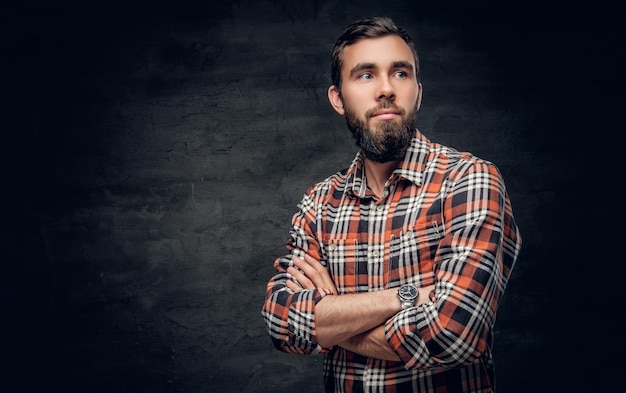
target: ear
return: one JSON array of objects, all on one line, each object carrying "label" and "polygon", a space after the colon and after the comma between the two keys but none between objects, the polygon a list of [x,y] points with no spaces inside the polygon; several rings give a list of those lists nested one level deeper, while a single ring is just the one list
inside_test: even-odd
[{"label": "ear", "polygon": [[339,91],[335,85],[331,85],[328,90],[328,98],[330,103],[333,108],[338,114],[343,116],[345,113],[343,102]]},{"label": "ear", "polygon": [[418,83],[418,95],[416,105],[416,111],[420,111],[419,110],[421,106],[422,96],[422,91],[423,91],[421,83]]}]

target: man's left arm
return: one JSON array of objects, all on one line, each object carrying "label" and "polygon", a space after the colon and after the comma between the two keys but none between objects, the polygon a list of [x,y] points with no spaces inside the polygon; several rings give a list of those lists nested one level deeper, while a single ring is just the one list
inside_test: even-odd
[{"label": "man's left arm", "polygon": [[[372,358],[391,361],[399,361],[401,360],[397,353],[393,350],[388,341],[385,334],[385,325],[383,324],[371,330],[352,337],[338,345],[347,350]],[[431,301],[429,297],[431,292],[435,289],[435,284],[419,288],[419,296],[414,307],[418,307]]]},{"label": "man's left arm", "polygon": [[497,310],[521,246],[521,237],[513,218],[510,202],[500,173],[493,164],[480,160],[466,161],[450,180],[450,188],[443,203],[444,235],[439,242],[433,265],[436,283],[436,289],[431,303],[398,313],[385,324],[385,335],[389,344],[407,368],[422,369],[437,367],[455,367],[471,363],[481,356],[487,348]]}]

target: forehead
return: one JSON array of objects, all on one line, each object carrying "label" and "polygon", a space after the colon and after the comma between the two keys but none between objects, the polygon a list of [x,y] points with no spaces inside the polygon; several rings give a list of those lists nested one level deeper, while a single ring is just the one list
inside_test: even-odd
[{"label": "forehead", "polygon": [[357,65],[364,63],[369,63],[379,67],[383,67],[388,66],[396,62],[405,62],[414,66],[414,70],[416,65],[413,53],[408,45],[403,39],[395,35],[390,35],[381,37],[362,39],[351,45],[346,47],[344,51],[342,73],[350,70]]}]

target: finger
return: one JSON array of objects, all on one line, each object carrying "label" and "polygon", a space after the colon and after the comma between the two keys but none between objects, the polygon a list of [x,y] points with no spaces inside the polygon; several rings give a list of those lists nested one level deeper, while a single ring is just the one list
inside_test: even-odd
[{"label": "finger", "polygon": [[317,265],[321,266],[323,268],[325,267],[316,259],[310,255],[309,254],[305,254],[303,259],[308,263],[312,265],[312,266]]},{"label": "finger", "polygon": [[305,273],[297,268],[291,266],[287,268],[287,272],[299,283],[302,288],[307,289],[313,289],[316,287],[312,280],[307,277]]},{"label": "finger", "polygon": [[285,284],[290,290],[295,291],[301,290],[302,288],[299,284],[292,280],[287,280]]},{"label": "finger", "polygon": [[333,289],[329,288],[322,288],[320,289],[324,294],[329,295],[337,295],[336,291],[333,287]]},{"label": "finger", "polygon": [[418,298],[417,303],[418,305],[427,303],[431,301],[430,297],[431,293],[435,288],[435,284],[434,284],[423,287],[422,286],[419,290],[420,294]]},{"label": "finger", "polygon": [[292,262],[299,270],[303,272],[303,274],[310,278],[312,278],[317,275],[319,275],[318,271],[315,269],[314,264],[318,262],[314,260],[306,260],[302,258],[295,257]]},{"label": "finger", "polygon": [[304,260],[314,269],[316,273],[319,277],[319,282],[316,282],[317,286],[320,287],[329,288],[334,295],[338,294],[337,293],[337,289],[335,285],[335,281],[333,281],[327,268],[319,261],[308,254],[304,254]]},{"label": "finger", "polygon": [[310,257],[306,259],[294,258],[293,261],[294,265],[303,272],[306,277],[311,280],[314,285],[319,288],[324,287],[328,287],[335,286],[327,271],[318,261]]},{"label": "finger", "polygon": [[321,276],[327,276],[328,272],[325,266],[319,261],[307,254],[305,254],[304,259],[305,262],[311,267]]},{"label": "finger", "polygon": [[304,254],[304,259],[307,263],[313,267],[319,275],[321,279],[320,285],[324,287],[329,288],[334,295],[338,294],[334,280],[332,279],[328,270],[322,263],[308,254]]},{"label": "finger", "polygon": [[314,269],[316,276],[312,276],[313,273],[306,272],[309,277],[319,277],[318,281],[314,280],[317,286],[331,289],[333,294],[337,294],[336,286],[327,269],[322,263],[311,256],[305,253],[304,258],[304,262],[305,262]]}]

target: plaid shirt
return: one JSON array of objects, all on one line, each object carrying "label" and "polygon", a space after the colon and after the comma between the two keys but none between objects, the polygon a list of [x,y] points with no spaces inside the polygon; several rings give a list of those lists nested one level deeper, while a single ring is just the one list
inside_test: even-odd
[{"label": "plaid shirt", "polygon": [[[277,348],[287,353],[310,354],[324,352],[324,379],[327,392],[414,392],[441,393],[494,391],[495,379],[491,350],[496,312],[521,246],[521,237],[513,217],[510,202],[500,173],[492,163],[432,142],[416,130],[412,144],[386,184],[383,196],[379,198],[366,187],[362,155],[360,151],[349,168],[330,177],[307,190],[293,219],[287,247],[289,253],[275,261],[276,274],[268,283],[265,302],[262,312],[269,334]],[[316,341],[315,306],[325,295],[317,290],[290,291],[284,284],[291,277],[285,272],[295,255],[301,257],[307,252],[328,268],[340,294],[368,292],[397,287],[408,282],[420,287],[436,284],[429,303],[401,311],[385,323],[386,340],[400,358],[400,362],[386,361],[362,356],[339,347],[323,348]]]}]

